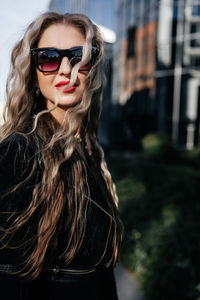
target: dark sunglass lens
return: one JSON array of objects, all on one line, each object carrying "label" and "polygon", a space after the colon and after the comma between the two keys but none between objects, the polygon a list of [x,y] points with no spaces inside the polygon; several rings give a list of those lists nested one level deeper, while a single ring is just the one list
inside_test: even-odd
[{"label": "dark sunglass lens", "polygon": [[68,57],[70,61],[71,67],[72,67],[81,61],[82,55],[82,47],[78,48],[75,49],[71,50],[70,49],[69,56],[70,57]]},{"label": "dark sunglass lens", "polygon": [[75,66],[77,64],[81,61],[81,56],[80,58],[78,57],[72,57],[70,60],[71,67]]},{"label": "dark sunglass lens", "polygon": [[38,65],[39,69],[45,72],[46,71],[52,71],[56,70],[60,62],[60,55],[57,51],[53,50],[41,50],[38,54]]},{"label": "dark sunglass lens", "polygon": [[80,71],[89,71],[91,69],[92,65],[93,64],[89,63],[80,67]]},{"label": "dark sunglass lens", "polygon": [[[82,57],[82,47],[79,47],[81,48],[71,51],[70,55],[71,53],[70,63],[72,67],[74,66],[81,61]],[[86,71],[90,69],[92,65],[90,64],[92,63],[89,63],[83,66],[81,66],[79,70],[82,71]]]},{"label": "dark sunglass lens", "polygon": [[[71,67],[75,66],[75,65],[81,61],[81,58],[75,57],[70,60]],[[88,64],[81,66],[79,70],[82,71],[86,71],[90,69],[91,69],[92,65],[93,64],[89,63]]]}]

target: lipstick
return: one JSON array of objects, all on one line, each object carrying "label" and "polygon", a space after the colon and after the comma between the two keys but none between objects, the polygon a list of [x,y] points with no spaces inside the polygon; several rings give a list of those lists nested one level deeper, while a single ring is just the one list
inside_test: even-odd
[{"label": "lipstick", "polygon": [[72,87],[66,90],[64,90],[65,93],[70,92],[75,90],[77,86],[72,86]]},{"label": "lipstick", "polygon": [[[55,86],[57,90],[59,90],[66,85],[68,85],[70,82],[70,80],[66,81],[62,81],[58,82]],[[66,90],[62,91],[64,92],[65,92],[65,93],[74,91],[78,85],[76,82],[75,85]]]},{"label": "lipstick", "polygon": [[57,90],[58,88],[58,90],[64,86],[64,85],[68,85],[70,82],[70,80],[66,80],[68,81],[62,81],[58,82],[55,86]]}]

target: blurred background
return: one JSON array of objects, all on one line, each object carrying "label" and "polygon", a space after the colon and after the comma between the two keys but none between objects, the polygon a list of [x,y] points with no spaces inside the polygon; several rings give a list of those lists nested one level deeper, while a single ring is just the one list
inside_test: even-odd
[{"label": "blurred background", "polygon": [[[200,187],[200,32],[200,0],[66,0],[36,1],[32,4],[23,0],[15,1],[8,0],[1,3],[0,34],[1,41],[0,54],[0,106],[3,107],[5,100],[5,80],[9,67],[9,60],[3,59],[8,56],[15,40],[18,40],[27,24],[42,11],[49,10],[61,12],[83,13],[89,16],[100,28],[105,43],[105,62],[104,66],[108,82],[104,90],[102,110],[99,132],[99,140],[105,151],[107,162],[117,187],[120,214],[124,227],[124,238],[120,261],[134,276],[140,284],[147,300],[200,300],[200,203],[199,199]],[[15,6],[10,13],[10,7],[9,1]]]}]

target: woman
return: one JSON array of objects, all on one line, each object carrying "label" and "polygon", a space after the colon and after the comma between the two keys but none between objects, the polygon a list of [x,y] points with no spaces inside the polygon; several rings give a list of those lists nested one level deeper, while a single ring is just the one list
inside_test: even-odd
[{"label": "woman", "polygon": [[45,13],[31,23],[23,37],[14,48],[12,54],[12,68],[7,83],[7,102],[4,116],[5,122],[0,131],[0,205],[1,213],[0,225],[1,241],[0,260],[0,287],[1,299],[79,299],[96,300],[117,299],[113,270],[118,256],[121,236],[117,210],[117,199],[116,192],[104,159],[102,150],[97,141],[97,132],[103,76],[101,67],[103,52],[103,42],[97,27],[84,15],[70,14]]}]

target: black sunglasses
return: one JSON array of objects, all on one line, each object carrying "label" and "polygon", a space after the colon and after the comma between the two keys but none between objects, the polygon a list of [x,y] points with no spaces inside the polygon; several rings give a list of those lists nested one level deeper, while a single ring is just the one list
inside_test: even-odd
[{"label": "black sunglasses", "polygon": [[[69,60],[71,67],[72,67],[81,61],[82,57],[82,53],[83,47],[81,46],[79,47],[74,47],[69,49],[45,48],[37,48],[31,49],[31,55],[34,62],[38,70],[42,72],[53,72],[58,70],[62,61],[63,57],[67,57]],[[89,71],[94,63],[95,62],[95,58],[98,54],[98,49],[96,46],[92,46],[92,57],[90,61],[90,62],[85,65],[80,67],[79,71]]]}]

